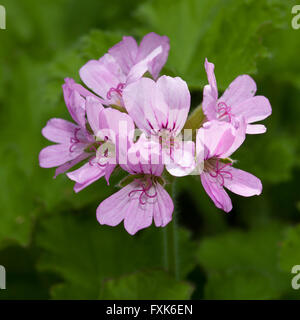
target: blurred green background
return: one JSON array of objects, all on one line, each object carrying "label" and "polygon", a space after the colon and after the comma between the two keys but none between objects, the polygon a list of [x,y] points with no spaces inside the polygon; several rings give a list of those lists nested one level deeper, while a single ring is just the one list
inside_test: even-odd
[{"label": "blurred green background", "polygon": [[[0,160],[0,264],[7,268],[7,290],[0,290],[0,299],[214,299],[299,299],[300,292],[291,288],[291,267],[300,263],[300,195],[299,191],[300,167],[300,63],[299,59],[300,31],[291,28],[291,10],[296,1],[282,0],[126,0],[1,0],[7,11],[7,30],[0,30],[0,135],[1,139]],[[207,82],[203,66],[205,57],[215,63],[218,86],[222,92],[238,74],[248,73],[257,81],[258,93],[269,97],[274,113],[265,123],[269,129],[265,135],[248,136],[245,144],[235,155],[238,167],[251,172],[261,178],[264,188],[261,197],[245,198],[232,195],[234,209],[229,215],[217,210],[204,192],[198,178],[190,177],[177,180],[176,214],[179,226],[178,243],[179,265],[179,279],[175,279],[164,270],[164,230],[152,227],[132,237],[121,226],[114,228],[98,225],[94,212],[102,200],[117,190],[99,181],[78,194],[72,192],[73,183],[64,176],[53,179],[54,169],[40,169],[38,163],[38,152],[49,143],[41,136],[41,130],[51,116],[70,119],[64,104],[61,87],[65,77],[73,77],[79,82],[78,69],[89,59],[99,58],[124,35],[132,35],[139,39],[151,31],[169,36],[171,44],[170,57],[163,72],[183,77],[191,87],[193,107],[201,102],[203,85]],[[116,185],[121,176],[115,175],[111,185]]]}]

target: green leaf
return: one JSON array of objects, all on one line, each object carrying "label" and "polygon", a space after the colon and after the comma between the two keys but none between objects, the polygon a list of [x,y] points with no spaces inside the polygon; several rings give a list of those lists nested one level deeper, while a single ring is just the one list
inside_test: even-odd
[{"label": "green leaf", "polygon": [[[39,270],[55,272],[63,278],[65,283],[53,288],[53,297],[66,299],[71,297],[76,298],[98,298],[103,280],[150,268],[163,268],[164,261],[163,254],[163,231],[154,227],[140,232],[134,237],[130,236],[124,229],[123,225],[114,228],[100,225],[95,218],[89,220],[87,217],[65,214],[58,216],[44,219],[37,235],[36,243],[43,251],[39,264]],[[195,244],[190,240],[187,232],[179,229],[179,250],[180,261],[179,267],[181,280],[193,267],[195,262],[194,258]],[[90,212],[95,216],[95,211]]]},{"label": "green leaf", "polygon": [[[109,33],[97,32],[92,32],[90,36],[86,36],[79,40],[78,44],[67,50],[60,51],[52,61],[47,63],[36,61],[27,55],[20,56],[11,68],[11,73],[19,75],[13,78],[5,93],[4,107],[0,109],[1,117],[1,124],[0,133],[3,141],[0,153],[0,177],[4,187],[0,194],[0,198],[2,205],[0,236],[0,247],[6,245],[11,242],[15,242],[25,246],[29,244],[36,219],[42,214],[49,212],[74,208],[78,210],[92,203],[98,203],[113,192],[113,188],[108,188],[105,181],[99,181],[76,195],[72,189],[74,183],[61,174],[55,181],[53,177],[55,169],[43,169],[38,166],[38,155],[41,149],[52,143],[42,137],[41,130],[48,120],[53,117],[66,119],[72,121],[63,100],[61,87],[65,77],[78,77],[78,70],[93,54],[93,48],[98,48],[92,57],[97,58],[101,55],[120,37]],[[112,178],[111,185],[115,185],[122,179],[122,175],[115,174]]]},{"label": "green leaf", "polygon": [[100,296],[101,299],[122,300],[126,299],[133,300],[143,300],[152,299],[156,300],[175,299],[185,300],[190,298],[192,291],[191,285],[185,282],[177,281],[168,274],[162,271],[145,271],[122,277],[118,279],[109,280],[105,282],[102,288]]},{"label": "green leaf", "polygon": [[208,276],[205,291],[205,297],[208,299],[270,299],[279,298],[290,289],[289,275],[283,272],[279,268],[278,256],[279,246],[279,242],[282,237],[282,226],[274,224],[266,227],[257,228],[247,232],[238,231],[232,230],[226,233],[213,237],[203,239],[198,250],[198,260],[205,270]]},{"label": "green leaf", "polygon": [[265,0],[261,1],[249,0],[238,1],[232,0],[181,0],[177,1],[169,0],[154,0],[142,5],[138,11],[140,19],[147,22],[148,29],[170,37],[171,49],[167,66],[172,72],[184,78],[192,87],[197,88],[203,87],[207,82],[204,70],[204,61],[205,57],[216,64],[216,73],[219,87],[224,90],[237,75],[245,73],[253,74],[257,72],[257,58],[268,56],[268,51],[264,44],[264,31],[268,30],[267,34],[271,33],[285,19],[290,18],[290,6],[279,0]]},{"label": "green leaf", "polygon": [[291,272],[292,267],[295,265],[300,265],[300,226],[299,224],[295,226],[290,228],[286,233],[286,235],[283,241],[282,241],[280,253],[280,265],[283,271]]}]

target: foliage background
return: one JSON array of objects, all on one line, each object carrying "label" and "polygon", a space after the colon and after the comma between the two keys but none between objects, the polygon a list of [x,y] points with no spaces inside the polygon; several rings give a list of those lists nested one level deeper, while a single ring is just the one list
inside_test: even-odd
[{"label": "foliage background", "polygon": [[[300,114],[300,65],[299,61],[300,31],[291,29],[291,9],[295,2],[288,0],[126,0],[8,0],[1,0],[7,11],[7,31],[0,30],[0,135],[1,139],[0,162],[0,264],[5,266],[7,271],[7,290],[0,290],[0,299],[77,299],[140,299],[144,298],[165,299],[299,299],[300,292],[291,289],[291,267],[300,263],[300,196],[299,192],[300,162],[299,118]],[[217,210],[202,189],[199,179],[192,177],[177,180],[177,218],[180,229],[178,240],[179,264],[179,279],[175,279],[164,271],[163,231],[152,227],[131,238],[121,226],[114,228],[99,225],[95,217],[95,209],[101,201],[116,190],[99,181],[77,195],[72,190],[73,184],[63,176],[53,179],[54,170],[41,169],[38,165],[38,152],[49,143],[41,136],[41,129],[50,117],[69,118],[63,101],[61,86],[65,77],[73,77],[78,80],[78,68],[89,59],[98,58],[124,35],[132,35],[139,39],[149,30],[168,35],[171,41],[171,52],[164,72],[181,76],[187,81],[192,91],[193,107],[201,102],[201,91],[206,82],[203,65],[205,56],[215,63],[219,89],[223,90],[238,74],[249,73],[258,83],[258,93],[269,97],[273,108],[273,115],[266,122],[268,132],[260,136],[248,136],[244,145],[235,155],[241,168],[248,170],[261,178],[264,186],[263,196],[248,199],[232,195],[234,209],[229,215]],[[114,176],[112,185],[116,184],[120,177]]]}]

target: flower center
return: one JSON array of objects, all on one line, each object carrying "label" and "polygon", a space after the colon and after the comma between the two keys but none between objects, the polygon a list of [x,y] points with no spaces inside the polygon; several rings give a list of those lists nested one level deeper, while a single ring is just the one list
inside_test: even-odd
[{"label": "flower center", "polygon": [[170,152],[168,153],[171,154],[173,149],[175,148],[175,149],[180,147],[179,142],[169,129],[160,129],[160,130],[158,133],[159,142],[162,148],[162,149],[166,149]]},{"label": "flower center", "polygon": [[149,192],[153,185],[155,189],[155,183],[151,177],[149,176],[147,176],[145,180],[138,179],[134,180],[137,182],[137,189],[132,190],[128,195],[130,197],[131,197],[137,193],[140,193],[139,198],[139,202],[141,205],[145,205],[147,203],[147,199],[152,199],[156,197],[157,195],[157,191],[155,190],[154,194],[150,194]]},{"label": "flower center", "polygon": [[113,87],[109,89],[109,91],[107,93],[107,99],[110,100],[112,99],[113,95],[115,95],[115,94],[119,96],[120,97],[122,97],[122,93],[125,86],[125,83],[119,83],[116,88]]},{"label": "flower center", "polygon": [[70,138],[70,144],[69,151],[70,153],[74,152],[74,149],[77,144],[81,142],[80,141],[78,137],[78,133],[80,130],[80,128],[75,128],[74,132],[74,136]]},{"label": "flower center", "polygon": [[224,102],[219,102],[217,106],[218,118],[220,120],[224,120],[230,122],[231,122],[233,115],[231,112],[231,107],[229,106]]},{"label": "flower center", "polygon": [[204,171],[209,173],[210,176],[218,181],[221,186],[224,186],[225,180],[225,178],[230,178],[228,179],[232,180],[232,175],[230,171],[226,170],[227,167],[231,167],[232,163],[231,162],[227,163],[224,163],[219,160],[221,159],[212,158],[207,160],[204,163]]},{"label": "flower center", "polygon": [[112,143],[108,141],[99,141],[94,144],[89,146],[88,152],[94,152],[96,157],[94,159],[90,158],[89,162],[90,166],[98,165],[100,167],[105,167],[110,161],[112,159],[115,157],[115,145]]}]

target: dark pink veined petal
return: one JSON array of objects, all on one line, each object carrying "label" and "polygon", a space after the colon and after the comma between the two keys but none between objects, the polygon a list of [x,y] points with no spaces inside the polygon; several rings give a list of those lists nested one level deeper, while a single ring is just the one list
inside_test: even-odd
[{"label": "dark pink veined petal", "polygon": [[255,82],[250,76],[246,75],[240,75],[234,80],[233,81],[225,91],[223,95],[219,99],[220,102],[225,102],[229,107],[234,108],[234,106],[254,96],[256,92],[256,84]]},{"label": "dark pink veined petal", "polygon": [[46,125],[42,130],[42,135],[47,139],[50,141],[58,143],[64,143],[68,144],[69,143],[71,138],[74,137],[74,133],[77,128],[79,128],[78,126],[66,120],[58,118],[53,118],[48,121]]},{"label": "dark pink veined petal", "polygon": [[84,149],[85,145],[83,144],[78,144],[76,148],[75,148],[73,152],[70,152],[69,147],[68,145],[59,144],[55,144],[42,149],[39,155],[39,162],[40,166],[44,168],[48,168],[60,166],[76,158],[84,152]]},{"label": "dark pink veined petal", "polygon": [[205,68],[209,85],[209,89],[211,97],[215,100],[219,99],[218,98],[218,90],[215,76],[214,69],[214,64],[209,62],[208,61],[206,57],[205,62]]},{"label": "dark pink veined petal", "polygon": [[140,230],[150,226],[152,223],[153,217],[155,214],[155,222],[156,226],[164,226],[171,220],[174,207],[171,198],[161,185],[152,186],[147,192],[151,197],[147,197],[145,194],[141,204],[140,198],[141,192],[141,188],[137,180],[134,181],[102,202],[97,209],[97,218],[100,224],[104,224],[112,226],[116,226],[124,219],[124,226],[128,233],[133,235]]},{"label": "dark pink veined petal", "polygon": [[236,116],[243,117],[246,119],[247,123],[250,123],[262,120],[266,118],[271,115],[272,111],[272,109],[269,101],[266,97],[262,96],[255,96],[251,98],[243,101],[238,104],[235,104],[232,108],[232,113]]},{"label": "dark pink veined petal", "polygon": [[97,134],[100,129],[100,116],[101,112],[104,108],[101,103],[92,97],[87,97],[86,102],[86,110],[88,122],[95,135],[97,135]]},{"label": "dark pink veined petal", "polygon": [[130,84],[130,83],[134,82],[142,77],[149,69],[149,65],[162,51],[162,47],[160,46],[156,48],[151,52],[142,60],[135,64],[131,69],[127,77],[126,84]]},{"label": "dark pink veined petal", "polygon": [[124,89],[123,94],[123,99],[125,107],[129,114],[136,124],[140,129],[145,131],[150,134],[152,132],[156,132],[168,124],[168,119],[169,109],[165,102],[162,92],[159,91],[155,82],[149,78],[141,78],[135,82],[130,84]]},{"label": "dark pink veined petal", "polygon": [[54,178],[55,178],[60,174],[64,173],[80,162],[88,158],[91,155],[88,153],[82,153],[74,159],[60,166],[56,169]]},{"label": "dark pink veined petal", "polygon": [[163,227],[167,225],[172,219],[172,215],[174,210],[174,205],[172,200],[170,196],[166,190],[158,183],[156,186],[157,197],[157,201],[154,204],[153,213],[155,225],[157,227]]},{"label": "dark pink veined petal", "polygon": [[168,57],[170,47],[169,40],[168,36],[161,36],[153,32],[145,35],[140,44],[137,57],[136,62],[143,60],[150,53],[156,48],[160,46],[162,47],[162,51],[159,55],[149,62],[149,71],[153,78],[157,79],[162,68],[166,62]]},{"label": "dark pink veined petal", "polygon": [[232,203],[230,198],[224,189],[218,182],[215,178],[213,178],[208,174],[210,173],[202,172],[200,176],[202,184],[205,190],[208,195],[212,200],[217,208],[224,210],[226,212],[228,212],[232,210]]},{"label": "dark pink veined petal", "polygon": [[253,196],[256,195],[260,195],[262,191],[262,184],[260,180],[260,179],[249,173],[242,170],[231,167],[226,168],[226,170],[231,174],[230,178],[227,174],[227,178],[224,179],[224,186],[231,191],[242,196],[247,197]]},{"label": "dark pink veined petal", "polygon": [[124,74],[128,75],[129,72],[132,67],[136,62],[136,60],[138,52],[138,46],[134,38],[129,36],[124,36],[122,41],[118,43],[108,50],[109,54],[114,57],[114,58],[121,68]]},{"label": "dark pink veined petal", "polygon": [[168,115],[168,119],[167,128],[173,131],[175,135],[179,133],[182,129],[186,121],[187,117],[190,107],[190,93],[187,85],[185,81],[178,77],[173,78],[168,76],[161,76],[157,81],[157,87],[160,92],[162,92],[165,102],[169,110]]},{"label": "dark pink veined petal", "polygon": [[110,100],[106,97],[108,93],[111,88],[116,88],[121,83],[125,83],[126,79],[125,75],[122,73],[119,66],[113,57],[107,54],[97,61],[98,60],[91,60],[84,65],[79,71],[81,79],[85,84],[88,87],[105,100],[103,103],[106,104],[114,104],[116,103],[115,99],[119,99],[120,98],[112,96]]},{"label": "dark pink veined petal", "polygon": [[76,182],[76,184],[74,189],[75,193],[80,191],[105,175],[105,167],[106,166],[102,167],[96,164],[95,157],[92,159],[77,170],[70,172],[67,173],[68,178]]},{"label": "dark pink veined petal", "polygon": [[267,129],[266,128],[264,125],[258,124],[248,124],[247,126],[246,133],[249,134],[260,134],[265,133]]}]

